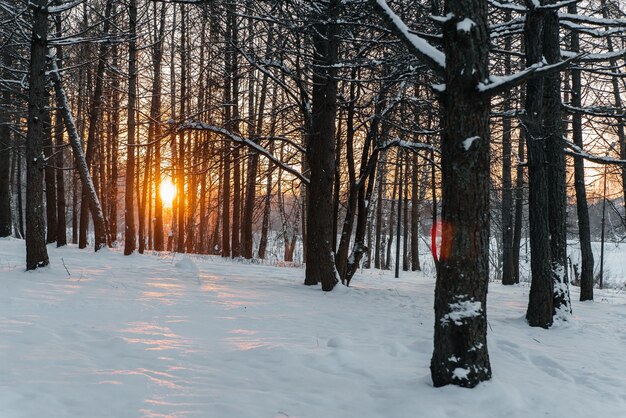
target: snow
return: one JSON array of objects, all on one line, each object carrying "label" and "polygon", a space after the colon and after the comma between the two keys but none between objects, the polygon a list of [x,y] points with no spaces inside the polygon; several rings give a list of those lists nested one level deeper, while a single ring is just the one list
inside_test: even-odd
[{"label": "snow", "polygon": [[434,47],[425,39],[413,33],[409,29],[399,16],[397,16],[384,0],[376,0],[376,2],[379,6],[389,18],[395,27],[413,47],[423,55],[427,57],[442,68],[445,68],[446,59],[445,54]]},{"label": "snow", "polygon": [[430,86],[437,92],[442,93],[446,91],[446,84],[444,83],[435,83]]},{"label": "snow", "polygon": [[441,16],[433,15],[429,16],[430,19],[439,23],[442,24],[446,23],[454,18],[456,16],[452,13],[450,12],[445,15],[446,16]]},{"label": "snow", "polygon": [[446,325],[452,322],[456,325],[462,325],[464,319],[476,317],[482,314],[482,306],[480,301],[468,300],[461,300],[457,302],[449,304],[450,312],[445,315],[441,320],[442,325]]},{"label": "snow", "polygon": [[465,151],[469,151],[469,150],[474,142],[475,141],[480,139],[480,137],[478,136],[474,136],[472,137],[466,138],[463,142],[463,146],[465,150]]},{"label": "snow", "polygon": [[465,32],[469,33],[471,31],[472,27],[476,26],[475,22],[472,20],[468,18],[464,18],[464,19],[457,23],[457,31],[461,32]]},{"label": "snow", "polygon": [[466,368],[455,368],[453,371],[453,377],[456,379],[461,380],[465,380],[469,374],[470,370]]},{"label": "snow", "polygon": [[[412,272],[403,272],[400,279],[393,279],[390,272],[373,271],[355,275],[352,288],[337,286],[337,291],[322,292],[319,286],[302,286],[304,270],[226,261],[218,257],[164,254],[123,256],[118,250],[98,251],[48,247],[51,266],[30,272],[24,272],[24,241],[0,238],[0,414],[3,418],[32,417],[255,417],[423,417],[432,418],[455,417],[622,417],[626,408],[626,365],[622,355],[626,337],[626,294],[622,289],[596,290],[596,302],[578,302],[578,288],[572,288],[573,319],[549,330],[527,327],[524,317],[530,287],[525,283],[513,287],[490,283],[487,307],[489,321],[488,341],[494,379],[470,390],[456,387],[432,388],[428,366],[432,352],[434,278]],[[619,254],[611,248],[608,271],[615,272],[623,263],[624,251]],[[460,367],[453,372],[460,380],[469,372]]]}]

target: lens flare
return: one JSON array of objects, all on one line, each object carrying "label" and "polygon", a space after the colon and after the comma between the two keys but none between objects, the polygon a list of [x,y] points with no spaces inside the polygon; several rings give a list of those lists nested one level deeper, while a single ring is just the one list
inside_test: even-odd
[{"label": "lens flare", "polygon": [[162,201],[164,206],[171,207],[174,199],[176,195],[176,189],[172,182],[168,179],[164,179],[160,185],[160,193]]}]

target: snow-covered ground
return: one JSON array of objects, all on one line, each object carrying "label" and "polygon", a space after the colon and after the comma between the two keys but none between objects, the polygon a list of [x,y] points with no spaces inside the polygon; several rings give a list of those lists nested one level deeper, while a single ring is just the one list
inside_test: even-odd
[{"label": "snow-covered ground", "polygon": [[432,348],[434,279],[407,272],[399,280],[378,271],[357,275],[351,288],[340,287],[329,293],[302,285],[304,270],[227,262],[220,259],[166,255],[124,256],[115,251],[93,251],[50,247],[51,267],[24,273],[24,241],[0,239],[0,417],[236,417],[507,417],[626,417],[626,293],[622,290],[596,290],[596,302],[578,303],[578,289],[572,289],[574,320],[547,330],[527,327],[524,318],[529,286],[504,287],[492,282],[489,291],[489,343],[494,379],[473,389],[431,387],[428,367]]}]

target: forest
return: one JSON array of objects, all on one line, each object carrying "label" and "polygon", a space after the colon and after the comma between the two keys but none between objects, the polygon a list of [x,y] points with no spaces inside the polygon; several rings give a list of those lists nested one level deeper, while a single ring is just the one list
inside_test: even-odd
[{"label": "forest", "polygon": [[50,249],[69,245],[100,251],[147,254],[210,255],[245,263],[303,267],[304,283],[330,293],[339,286],[357,286],[363,271],[419,272],[425,264],[436,281],[434,292],[434,332],[430,374],[434,387],[454,385],[471,388],[493,377],[487,342],[487,292],[490,281],[513,287],[528,283],[525,317],[527,326],[547,329],[573,320],[571,287],[579,288],[580,301],[593,301],[595,291],[604,287],[605,243],[617,245],[626,239],[626,142],[625,123],[626,10],[621,0],[257,0],[0,0],[0,237],[23,239],[25,260],[12,260],[27,270],[48,269]]}]

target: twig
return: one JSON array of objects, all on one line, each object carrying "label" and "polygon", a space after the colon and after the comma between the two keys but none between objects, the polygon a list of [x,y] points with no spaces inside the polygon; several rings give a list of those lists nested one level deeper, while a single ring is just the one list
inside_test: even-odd
[{"label": "twig", "polygon": [[71,277],[71,274],[66,265],[63,258],[61,258],[62,263],[68,275],[68,277]]}]

